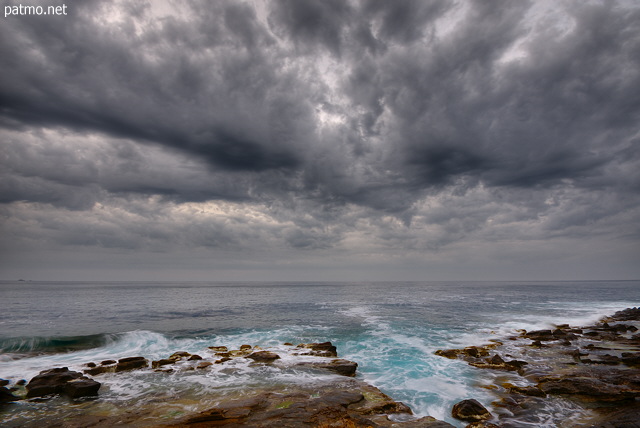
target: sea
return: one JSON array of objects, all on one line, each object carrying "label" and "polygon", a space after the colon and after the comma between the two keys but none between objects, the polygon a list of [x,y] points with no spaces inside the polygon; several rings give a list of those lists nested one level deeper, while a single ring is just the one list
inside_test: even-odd
[{"label": "sea", "polygon": [[[640,305],[640,281],[472,282],[82,282],[0,281],[0,377],[14,385],[19,379],[30,379],[42,370],[64,366],[81,372],[87,362],[138,356],[159,360],[179,351],[203,354],[209,346],[225,346],[236,350],[243,344],[278,350],[285,343],[333,342],[340,357],[359,363],[357,377],[373,385],[396,400],[409,405],[417,416],[429,415],[460,427],[467,425],[450,417],[451,406],[463,399],[475,398],[491,410],[496,397],[490,388],[497,374],[435,355],[436,350],[485,344],[516,333],[520,329],[532,330],[547,328],[555,324],[588,325],[616,311]],[[147,423],[160,422],[206,407],[215,396],[267,384],[310,381],[303,374],[245,365],[231,371],[218,369],[194,371],[182,376],[159,374],[149,370],[118,374],[100,374],[102,385],[98,399],[72,401],[60,399],[22,401],[0,408],[0,426],[46,426],[49,418],[67,418],[87,412],[108,414],[124,407],[132,411],[157,402],[168,403]],[[560,398],[514,426],[531,427],[560,427],[579,426],[578,420],[588,411]]]}]

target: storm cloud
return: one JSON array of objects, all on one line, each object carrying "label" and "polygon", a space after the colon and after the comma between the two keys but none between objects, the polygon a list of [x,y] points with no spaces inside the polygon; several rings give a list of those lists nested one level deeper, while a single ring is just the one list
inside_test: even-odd
[{"label": "storm cloud", "polygon": [[68,4],[66,16],[5,16],[0,27],[0,177],[0,277],[73,278],[298,279],[626,279],[640,276],[640,7],[632,1],[557,2],[374,0],[352,1],[211,1],[207,2],[87,1]]}]

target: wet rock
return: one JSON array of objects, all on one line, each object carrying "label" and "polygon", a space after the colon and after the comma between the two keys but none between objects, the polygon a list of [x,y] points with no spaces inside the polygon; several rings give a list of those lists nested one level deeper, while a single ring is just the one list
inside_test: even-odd
[{"label": "wet rock", "polygon": [[100,365],[104,366],[116,364],[116,361],[114,360],[105,360],[101,362]]},{"label": "wet rock", "polygon": [[474,399],[466,399],[454,405],[451,414],[454,418],[465,421],[472,422],[484,421],[492,418],[492,414],[480,403]]},{"label": "wet rock", "polygon": [[502,384],[509,392],[514,393],[530,396],[541,397],[545,397],[546,393],[537,387],[533,386],[518,386],[508,383]]},{"label": "wet rock", "polygon": [[410,414],[407,407],[390,399],[376,388],[351,378],[348,382],[339,382],[306,387],[300,386],[286,393],[276,392],[264,392],[248,397],[220,402],[216,407],[194,416],[187,417],[172,427],[241,426],[258,428],[277,427],[283,428],[310,427],[364,427],[449,428],[453,426],[429,417],[403,422],[392,422],[386,415],[399,413]]},{"label": "wet rock", "polygon": [[208,361],[204,361],[199,363],[198,363],[197,367],[198,369],[202,369],[207,367],[213,365],[213,363]]},{"label": "wet rock", "polygon": [[628,308],[618,312],[614,313],[611,317],[605,318],[605,320],[614,321],[636,321],[640,320],[640,307],[635,307],[633,308]]},{"label": "wet rock", "polygon": [[631,353],[629,352],[622,352],[621,356],[620,361],[628,366],[633,367],[639,367],[640,365],[640,352]]},{"label": "wet rock", "polygon": [[555,377],[542,379],[537,386],[543,391],[548,394],[559,394],[580,396],[601,401],[616,401],[632,399],[640,395],[640,390],[626,385],[610,383],[603,380],[592,377],[576,377],[559,378]]},{"label": "wet rock", "polygon": [[216,364],[221,364],[223,363],[231,360],[232,359],[228,357],[224,357],[220,359],[219,359],[214,362]]},{"label": "wet rock", "polygon": [[14,396],[10,390],[4,386],[0,386],[0,404],[12,402],[20,400],[20,398],[16,396]]},{"label": "wet rock", "polygon": [[471,346],[467,347],[466,347],[462,350],[462,354],[466,355],[467,356],[477,358],[489,355],[489,351],[484,347]]},{"label": "wet rock", "polygon": [[626,406],[621,409],[616,410],[612,412],[607,412],[590,426],[589,428],[640,428],[640,403],[633,404],[635,405]]},{"label": "wet rock", "polygon": [[500,365],[505,364],[505,362],[500,355],[496,354],[488,360],[488,363],[491,364],[496,365]]},{"label": "wet rock", "polygon": [[252,349],[253,348],[252,346],[247,344],[244,344],[239,347],[240,351],[248,351]]},{"label": "wet rock", "polygon": [[96,395],[101,383],[86,377],[81,373],[69,370],[66,366],[63,368],[57,368],[43,371],[32,379],[26,386],[27,392],[27,398],[40,397],[53,394],[66,394],[74,398],[86,396]]},{"label": "wet rock", "polygon": [[281,358],[279,355],[273,352],[269,351],[258,351],[252,353],[245,358],[251,359],[256,362],[265,363],[269,363]]},{"label": "wet rock", "polygon": [[174,361],[178,361],[184,358],[190,357],[192,355],[188,352],[184,351],[178,351],[169,356],[168,358],[174,360]]},{"label": "wet rock", "polygon": [[89,378],[84,377],[76,379],[67,382],[64,386],[64,390],[65,394],[71,398],[76,398],[92,396],[97,396],[101,383]]},{"label": "wet rock", "polygon": [[168,359],[164,359],[152,361],[151,365],[153,369],[161,367],[165,365],[173,364],[177,361],[176,360],[167,358]]},{"label": "wet rock", "polygon": [[466,425],[466,427],[464,428],[500,428],[499,426],[492,423],[484,422],[473,422],[473,423]]},{"label": "wet rock", "polygon": [[115,367],[115,372],[119,372],[132,370],[142,368],[148,367],[148,360],[143,357],[129,357],[127,358],[119,359]]},{"label": "wet rock", "polygon": [[298,345],[298,348],[310,349],[309,355],[319,356],[326,357],[337,357],[337,350],[335,346],[333,346],[331,342],[324,342],[320,343],[316,343],[302,344]]},{"label": "wet rock", "polygon": [[550,330],[538,330],[534,331],[531,331],[524,334],[525,337],[531,339],[535,341],[549,341],[554,340],[556,339],[553,334],[554,333]]},{"label": "wet rock", "polygon": [[336,359],[329,361],[324,361],[302,362],[298,363],[297,366],[306,367],[329,370],[338,374],[351,377],[355,376],[358,365],[357,363],[348,360],[340,359]]},{"label": "wet rock", "polygon": [[448,349],[446,350],[439,350],[435,351],[435,355],[443,356],[443,357],[451,359],[456,359],[461,352],[461,350],[457,349]]},{"label": "wet rock", "polygon": [[203,359],[200,355],[194,354],[188,358],[188,361],[192,361],[201,360]]},{"label": "wet rock", "polygon": [[212,346],[210,347],[207,348],[211,350],[214,352],[228,352],[228,348],[225,346]]}]

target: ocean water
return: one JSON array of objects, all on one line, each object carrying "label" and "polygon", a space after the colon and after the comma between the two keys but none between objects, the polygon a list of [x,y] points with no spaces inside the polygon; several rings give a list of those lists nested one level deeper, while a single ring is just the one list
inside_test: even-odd
[{"label": "ocean water", "polygon": [[[152,359],[165,358],[177,350],[203,354],[208,346],[223,345],[236,349],[244,343],[279,350],[284,342],[299,343],[332,341],[341,357],[359,362],[358,375],[395,399],[409,405],[418,416],[430,415],[461,427],[465,425],[449,417],[451,406],[462,399],[476,398],[490,408],[495,396],[485,386],[495,381],[495,374],[434,355],[434,350],[484,344],[514,333],[516,329],[541,329],[556,324],[586,325],[616,311],[640,304],[640,281],[536,282],[288,282],[241,283],[143,282],[5,282],[0,282],[0,378],[14,381],[31,378],[41,370],[63,366],[80,371],[85,363],[140,355]],[[153,414],[157,421],[207,406],[214,395],[231,394],[251,385],[309,381],[300,373],[252,367],[239,361],[233,370],[195,371],[179,375],[158,374],[148,371],[101,375],[100,399],[70,403],[62,400],[19,402],[0,410],[0,425],[17,426],[46,423],[47,418],[91,412],[109,413],[124,406],[134,410],[171,397],[174,403]],[[517,422],[518,426],[554,427],[575,426],[572,421],[584,411],[567,401],[556,400],[532,418]]]}]

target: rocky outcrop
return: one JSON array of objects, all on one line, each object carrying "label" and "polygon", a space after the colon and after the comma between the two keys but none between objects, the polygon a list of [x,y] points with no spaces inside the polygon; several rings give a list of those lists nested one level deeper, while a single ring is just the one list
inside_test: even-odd
[{"label": "rocky outcrop", "polygon": [[[568,325],[558,325],[551,329],[520,332],[519,336],[508,337],[505,341],[460,349],[439,350],[434,353],[447,358],[462,360],[476,368],[514,372],[500,376],[512,376],[513,382],[503,382],[489,387],[499,398],[492,403],[494,409],[506,408],[506,414],[532,414],[537,406],[542,407],[545,399],[560,397],[572,400],[577,404],[607,413],[618,410],[627,417],[631,411],[640,421],[640,411],[632,411],[640,395],[640,335],[634,334],[640,326],[640,308],[630,308],[616,313],[591,326],[572,327]],[[506,359],[516,353],[520,359]],[[508,347],[501,345],[508,342]]]},{"label": "rocky outcrop", "polygon": [[428,417],[400,422],[394,422],[389,419],[389,415],[403,414],[409,416],[412,412],[406,405],[394,401],[376,388],[361,381],[351,379],[344,381],[296,387],[285,392],[268,391],[237,399],[223,401],[217,406],[189,417],[168,426],[176,428],[218,426],[267,428],[277,426],[282,428],[307,427],[357,427],[440,428],[453,427],[450,424]]},{"label": "rocky outcrop", "polygon": [[82,373],[71,371],[66,367],[62,368],[57,368],[43,371],[32,379],[26,386],[27,393],[26,398],[41,397],[53,394],[64,394],[72,398],[76,398],[97,395],[101,384],[83,375]]}]

